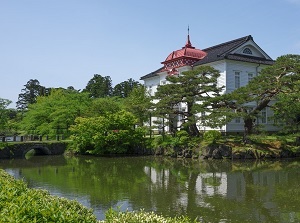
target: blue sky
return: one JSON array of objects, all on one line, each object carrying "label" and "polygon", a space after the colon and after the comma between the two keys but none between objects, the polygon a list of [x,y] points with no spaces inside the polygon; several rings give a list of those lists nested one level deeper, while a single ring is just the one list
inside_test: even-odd
[{"label": "blue sky", "polygon": [[174,50],[180,49],[186,42],[187,28],[189,24],[191,41],[195,47],[201,49],[248,35],[252,35],[256,43],[270,56],[274,59],[281,55],[292,53],[300,55],[300,0],[153,0],[51,0],[0,0],[0,98],[9,99],[16,102],[23,86],[31,79],[38,79],[41,85],[48,87],[65,87],[72,86],[76,89],[83,89],[95,73],[104,76],[110,76],[114,85],[131,78],[138,80],[142,76],[155,70],[161,66],[161,62]]}]

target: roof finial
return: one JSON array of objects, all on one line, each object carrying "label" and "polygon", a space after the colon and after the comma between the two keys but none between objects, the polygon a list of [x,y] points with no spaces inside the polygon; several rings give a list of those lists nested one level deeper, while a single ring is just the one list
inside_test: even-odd
[{"label": "roof finial", "polygon": [[190,41],[189,32],[189,24],[188,26],[188,30],[187,43],[186,41],[185,47],[192,47],[192,45]]}]

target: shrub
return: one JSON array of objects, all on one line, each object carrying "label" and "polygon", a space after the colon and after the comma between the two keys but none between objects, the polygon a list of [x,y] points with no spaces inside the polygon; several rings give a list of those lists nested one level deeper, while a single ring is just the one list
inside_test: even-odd
[{"label": "shrub", "polygon": [[179,130],[176,134],[176,138],[178,138],[178,146],[187,146],[190,140],[189,134],[186,131],[182,130],[180,132]]},{"label": "shrub", "polygon": [[71,126],[72,137],[74,144],[76,152],[83,153],[88,153],[97,155],[106,154],[112,154],[125,153],[129,152],[135,147],[143,143],[145,131],[145,129],[141,127],[134,128],[136,123],[136,119],[134,115],[128,112],[124,111],[120,111],[113,114],[108,114],[104,116],[85,118],[80,117],[75,120],[75,125]]},{"label": "shrub", "polygon": [[154,149],[156,155],[157,154],[163,153],[165,155],[170,155],[174,153],[172,137],[173,136],[167,135],[163,136],[158,136],[152,139],[151,144],[151,149]]},{"label": "shrub", "polygon": [[203,136],[203,138],[204,140],[209,142],[214,143],[221,138],[221,132],[220,132],[216,130],[210,130],[206,132],[205,132]]},{"label": "shrub", "polygon": [[97,222],[96,218],[93,214],[92,210],[86,208],[76,201],[69,200],[62,198],[51,196],[48,191],[37,189],[29,189],[23,181],[16,180],[4,171],[0,169],[0,216],[1,222],[73,222],[88,222],[90,223]]}]

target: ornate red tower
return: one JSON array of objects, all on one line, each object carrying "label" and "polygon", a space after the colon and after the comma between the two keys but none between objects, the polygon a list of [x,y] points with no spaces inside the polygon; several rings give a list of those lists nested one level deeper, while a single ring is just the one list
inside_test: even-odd
[{"label": "ornate red tower", "polygon": [[178,72],[177,68],[193,64],[199,60],[204,58],[207,54],[207,53],[203,51],[192,46],[189,35],[189,29],[188,31],[187,41],[185,45],[185,46],[178,50],[174,51],[170,54],[169,55],[162,64],[164,64],[164,68],[163,69],[164,71],[168,71],[168,74],[171,75],[178,74]]}]

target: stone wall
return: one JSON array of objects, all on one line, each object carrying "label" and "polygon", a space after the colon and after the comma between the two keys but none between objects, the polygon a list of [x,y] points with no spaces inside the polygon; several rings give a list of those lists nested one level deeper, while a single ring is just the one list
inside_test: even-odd
[{"label": "stone wall", "polygon": [[48,143],[38,142],[25,142],[23,143],[16,143],[12,144],[8,143],[5,147],[0,149],[0,158],[8,159],[11,158],[25,158],[26,153],[31,150],[34,149],[37,155],[62,155],[65,151],[67,147],[67,143],[63,142]]}]

